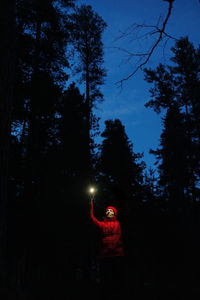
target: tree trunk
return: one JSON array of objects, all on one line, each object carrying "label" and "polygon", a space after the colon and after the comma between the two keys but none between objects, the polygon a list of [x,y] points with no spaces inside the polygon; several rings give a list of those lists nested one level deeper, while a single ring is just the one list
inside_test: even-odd
[{"label": "tree trunk", "polygon": [[26,266],[26,277],[29,278],[30,284],[34,284],[33,280],[35,272],[35,264],[34,257],[36,257],[35,253],[38,243],[37,239],[38,237],[38,228],[37,221],[38,223],[37,206],[36,200],[37,194],[36,189],[39,173],[39,144],[38,139],[40,127],[39,129],[38,103],[36,93],[33,89],[37,89],[38,77],[40,48],[41,28],[41,21],[38,15],[36,30],[35,49],[33,65],[32,79],[32,91],[30,105],[30,110],[28,124],[27,154],[26,155],[26,169],[24,181],[24,195],[26,206],[26,215],[27,217],[26,222],[27,230],[29,233],[25,245],[27,255],[26,260],[31,264]]},{"label": "tree trunk", "polygon": [[8,170],[9,148],[10,137],[11,119],[11,114],[13,98],[14,83],[15,77],[15,59],[16,61],[15,52],[16,31],[15,20],[15,12],[16,4],[14,0],[4,1],[1,4],[0,14],[0,18],[1,38],[0,36],[1,43],[0,64],[1,68],[0,73],[0,239],[1,243],[0,252],[0,276],[3,275],[3,278],[0,278],[1,284],[5,286],[5,281],[1,280],[6,278],[5,273],[7,265],[6,262],[7,238],[7,192]]},{"label": "tree trunk", "polygon": [[88,184],[90,183],[91,177],[91,150],[90,139],[91,121],[91,107],[90,90],[90,86],[89,71],[89,67],[87,62],[86,67],[86,111],[87,135],[87,160],[88,158],[87,167],[88,165],[87,170]]}]

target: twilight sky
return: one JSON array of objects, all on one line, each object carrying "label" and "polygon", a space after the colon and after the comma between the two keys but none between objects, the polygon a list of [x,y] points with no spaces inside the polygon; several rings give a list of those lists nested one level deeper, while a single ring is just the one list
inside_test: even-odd
[{"label": "twilight sky", "polygon": [[[104,102],[99,104],[95,112],[101,119],[100,124],[101,131],[104,131],[104,120],[119,118],[125,127],[127,135],[133,144],[133,152],[144,152],[144,160],[148,167],[153,166],[155,161],[154,156],[148,153],[150,148],[154,149],[158,148],[160,135],[162,130],[162,121],[161,116],[156,114],[152,109],[143,107],[150,98],[149,88],[152,86],[144,81],[144,75],[141,70],[133,77],[124,83],[122,91],[116,83],[127,75],[131,73],[135,65],[136,61],[132,60],[127,63],[127,54],[113,47],[119,47],[135,53],[143,53],[154,40],[152,39],[135,40],[136,36],[146,33],[143,31],[135,31],[126,38],[115,40],[134,23],[150,25],[156,25],[160,16],[166,17],[169,3],[162,0],[76,0],[77,5],[85,4],[92,6],[93,10],[99,14],[108,25],[103,35],[105,68],[107,69],[107,77],[104,85],[101,89],[104,95]],[[166,28],[167,33],[177,38],[188,36],[190,41],[197,47],[200,43],[200,4],[198,0],[175,0],[172,13]],[[164,48],[162,44],[157,48],[146,68],[155,68],[159,62],[168,64],[171,53],[170,49],[174,43],[171,39]]]}]

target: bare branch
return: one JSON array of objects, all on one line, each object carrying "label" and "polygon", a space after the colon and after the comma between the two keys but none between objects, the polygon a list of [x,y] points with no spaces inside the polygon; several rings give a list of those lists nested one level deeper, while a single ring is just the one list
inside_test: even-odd
[{"label": "bare branch", "polygon": [[132,56],[141,56],[143,57],[149,54],[147,53],[135,53],[131,52],[124,48],[118,47],[106,47],[112,49],[116,49],[122,52],[124,52],[129,55]]},{"label": "bare branch", "polygon": [[140,53],[132,53],[127,50],[124,49],[119,47],[114,47],[121,51],[125,52],[130,56],[134,57],[139,56],[139,57],[143,57],[143,61],[140,64],[136,65],[136,67],[131,74],[116,83],[122,88],[124,82],[131,78],[132,77],[137,73],[137,71],[142,69],[144,65],[146,65],[150,59],[154,51],[157,47],[160,42],[165,38],[169,39],[173,39],[178,40],[165,32],[166,26],[171,14],[173,6],[173,2],[176,0],[162,0],[169,3],[168,11],[166,16],[162,24],[161,29],[159,26],[160,23],[162,18],[161,19],[161,15],[158,20],[157,25],[153,25],[139,24],[134,24],[130,27],[128,28],[126,32],[122,33],[122,35],[116,39],[114,40],[116,41],[125,36],[131,35],[130,34],[130,32],[136,29],[141,28],[148,28],[153,29],[152,31],[148,32],[141,36],[139,37],[144,37],[151,36],[157,34],[158,34],[158,38],[149,50],[148,52],[142,54]]}]

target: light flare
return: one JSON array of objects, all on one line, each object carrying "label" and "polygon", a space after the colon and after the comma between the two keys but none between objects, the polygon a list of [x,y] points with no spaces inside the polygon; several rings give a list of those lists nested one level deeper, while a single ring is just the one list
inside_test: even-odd
[{"label": "light flare", "polygon": [[94,194],[95,190],[95,188],[94,187],[90,187],[89,192],[91,193],[89,194]]}]

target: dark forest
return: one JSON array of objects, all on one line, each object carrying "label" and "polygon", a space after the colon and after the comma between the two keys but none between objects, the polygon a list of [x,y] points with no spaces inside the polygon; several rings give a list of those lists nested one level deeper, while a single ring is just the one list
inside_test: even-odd
[{"label": "dark forest", "polygon": [[[108,25],[91,6],[82,5],[78,7],[75,0],[9,0],[1,4],[0,107],[0,291],[1,299],[55,299],[80,298],[99,299],[101,276],[99,271],[98,246],[99,234],[92,225],[89,214],[90,206],[89,186],[94,186],[97,191],[94,201],[94,214],[101,221],[106,206],[112,205],[118,209],[118,219],[121,225],[125,254],[124,281],[121,298],[142,299],[147,296],[156,299],[179,299],[186,295],[191,299],[200,299],[200,238],[200,47],[196,49],[187,36],[173,42],[170,65],[160,64],[154,69],[144,68],[145,81],[149,83],[150,98],[146,103],[146,109],[152,109],[157,114],[163,114],[163,128],[158,148],[149,150],[157,158],[154,168],[147,169],[142,153],[134,153],[134,143],[129,138],[121,119],[108,119],[105,123],[105,130],[101,132],[98,118],[93,111],[96,104],[105,100],[101,90],[106,77],[102,35]],[[96,142],[96,136],[101,136],[102,144]],[[68,76],[73,68],[74,78]],[[80,85],[85,87],[81,93]]]}]

